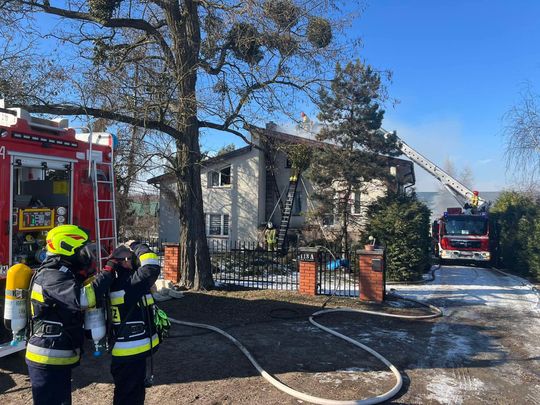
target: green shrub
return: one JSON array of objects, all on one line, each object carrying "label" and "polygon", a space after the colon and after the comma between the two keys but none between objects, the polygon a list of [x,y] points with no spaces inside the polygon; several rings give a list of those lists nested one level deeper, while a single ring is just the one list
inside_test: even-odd
[{"label": "green shrub", "polygon": [[392,194],[379,200],[369,208],[369,223],[367,229],[367,234],[376,237],[376,244],[383,245],[386,249],[387,271],[387,279],[397,281],[407,281],[420,279],[422,274],[430,267],[429,251],[430,243],[429,229],[430,221],[430,210],[426,205],[418,200],[415,194],[409,196]]},{"label": "green shrub", "polygon": [[498,244],[499,248],[499,264],[514,273],[527,276],[540,277],[540,208],[533,195],[512,191],[502,193],[490,211],[491,219],[497,224],[499,236]]}]

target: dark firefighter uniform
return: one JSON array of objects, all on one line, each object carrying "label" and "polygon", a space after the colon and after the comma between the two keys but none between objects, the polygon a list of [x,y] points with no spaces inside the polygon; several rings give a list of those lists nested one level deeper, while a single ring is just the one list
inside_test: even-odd
[{"label": "dark firefighter uniform", "polygon": [[100,272],[92,281],[83,286],[86,276],[86,271],[90,265],[92,259],[88,244],[88,236],[86,232],[74,225],[64,225],[52,229],[47,236],[47,251],[48,256],[33,278],[31,289],[32,334],[27,344],[26,360],[32,385],[34,404],[39,405],[71,404],[71,370],[80,362],[80,353],[84,338],[83,324],[84,316],[80,303],[81,295],[85,296],[90,306],[95,306],[96,299],[105,294],[112,282],[113,276],[110,271]]},{"label": "dark firefighter uniform", "polygon": [[144,404],[145,395],[146,359],[159,346],[159,338],[154,323],[154,300],[149,290],[158,278],[160,271],[158,256],[146,245],[132,243],[130,247],[122,246],[116,249],[107,264],[116,270],[117,276],[111,287],[110,296],[114,342],[112,353],[111,373],[115,382],[114,397],[114,404]]}]

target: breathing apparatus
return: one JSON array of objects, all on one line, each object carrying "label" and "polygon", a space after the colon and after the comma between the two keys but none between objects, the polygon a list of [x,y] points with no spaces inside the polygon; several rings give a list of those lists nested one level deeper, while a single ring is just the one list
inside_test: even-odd
[{"label": "breathing apparatus", "polygon": [[25,264],[20,263],[14,265],[8,269],[7,273],[4,312],[4,323],[6,328],[12,331],[13,337],[10,346],[17,346],[24,338],[28,316],[27,312],[28,304],[28,292],[32,275],[32,270]]}]

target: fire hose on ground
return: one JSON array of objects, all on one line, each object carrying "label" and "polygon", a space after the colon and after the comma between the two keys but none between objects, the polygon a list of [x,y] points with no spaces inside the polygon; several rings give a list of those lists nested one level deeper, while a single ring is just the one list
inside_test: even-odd
[{"label": "fire hose on ground", "polygon": [[387,366],[392,372],[396,379],[395,385],[388,391],[378,396],[357,400],[334,400],[317,397],[294,389],[281,382],[263,369],[243,344],[234,337],[223,330],[211,325],[177,320],[169,317],[171,322],[175,324],[205,329],[215,332],[227,338],[237,346],[257,370],[261,376],[278,389],[294,397],[311,403],[325,405],[362,405],[377,404],[388,400],[395,396],[400,390],[403,382],[399,370],[383,356],[374,350],[358,341],[320,324],[313,319],[323,314],[335,312],[352,312],[404,319],[415,319],[415,320],[436,318],[442,315],[442,311],[437,307],[399,296],[392,291],[391,295],[417,303],[430,309],[433,313],[425,315],[403,315],[365,310],[342,308],[326,309],[320,310],[312,314],[309,318],[310,323],[319,328],[368,352]]}]

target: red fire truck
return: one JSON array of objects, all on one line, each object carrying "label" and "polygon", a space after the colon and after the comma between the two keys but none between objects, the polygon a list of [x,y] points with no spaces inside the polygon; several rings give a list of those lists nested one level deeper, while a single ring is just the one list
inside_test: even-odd
[{"label": "red fire truck", "polygon": [[448,208],[441,218],[435,221],[432,226],[432,234],[434,250],[435,255],[444,261],[462,261],[489,264],[493,258],[493,251],[494,231],[493,227],[490,223],[487,212],[473,213],[465,212],[460,208]]},{"label": "red fire truck", "polygon": [[[497,247],[497,241],[496,228],[489,222],[488,211],[490,203],[478,195],[477,191],[471,190],[404,142],[399,138],[397,138],[401,152],[434,177],[449,191],[462,206],[457,208],[448,208],[444,214],[432,224],[432,242],[434,254],[442,260],[467,262],[487,264],[497,259],[495,252]],[[387,136],[390,132],[383,131],[382,135]],[[392,135],[397,137],[395,131]]]},{"label": "red fire truck", "polygon": [[24,263],[32,267],[38,267],[45,254],[44,246],[46,233],[55,226],[63,224],[75,224],[89,230],[92,239],[98,243],[100,256],[114,247],[116,243],[116,230],[113,161],[113,135],[106,133],[76,132],[74,128],[69,128],[67,119],[50,120],[36,117],[19,108],[5,108],[3,100],[0,100],[0,293],[0,306],[4,301],[5,278],[7,269],[15,263]]}]

